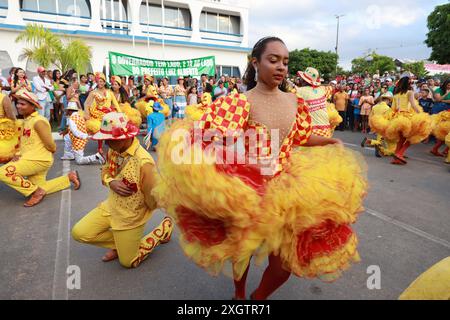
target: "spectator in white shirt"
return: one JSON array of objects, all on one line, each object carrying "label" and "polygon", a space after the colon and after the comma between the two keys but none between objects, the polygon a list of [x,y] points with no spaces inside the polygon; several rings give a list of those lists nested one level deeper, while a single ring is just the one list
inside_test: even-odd
[{"label": "spectator in white shirt", "polygon": [[53,91],[54,89],[50,81],[46,76],[46,70],[42,67],[37,68],[38,76],[33,77],[33,82],[35,93],[37,96],[40,104],[43,109],[39,110],[40,114],[45,117],[50,121],[51,119],[51,108],[52,110],[51,102],[49,96],[49,91]]}]

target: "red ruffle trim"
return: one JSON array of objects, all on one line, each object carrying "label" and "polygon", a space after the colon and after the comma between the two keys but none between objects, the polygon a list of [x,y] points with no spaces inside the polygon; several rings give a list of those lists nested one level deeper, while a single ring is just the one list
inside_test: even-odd
[{"label": "red ruffle trim", "polygon": [[266,180],[265,176],[261,175],[261,171],[259,167],[246,164],[216,164],[216,169],[219,171],[231,176],[237,177],[246,184],[253,188],[261,197],[265,192]]},{"label": "red ruffle trim", "polygon": [[201,242],[202,246],[209,247],[220,244],[226,239],[226,229],[223,221],[206,218],[201,216],[194,211],[182,206],[177,208],[178,224],[184,235],[187,242]]},{"label": "red ruffle trim", "polygon": [[331,254],[338,249],[342,248],[349,240],[353,233],[352,229],[347,225],[338,225],[329,219],[317,227],[311,228],[303,232],[297,236],[297,256],[301,265],[308,265],[313,258]]}]

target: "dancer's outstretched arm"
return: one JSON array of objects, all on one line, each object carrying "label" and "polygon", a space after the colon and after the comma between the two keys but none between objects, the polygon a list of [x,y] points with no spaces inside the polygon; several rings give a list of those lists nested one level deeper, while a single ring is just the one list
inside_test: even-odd
[{"label": "dancer's outstretched arm", "polygon": [[303,145],[306,146],[310,147],[319,146],[324,146],[328,145],[333,144],[343,145],[343,143],[340,139],[330,138],[320,137],[322,136],[311,135],[311,136],[306,144]]}]

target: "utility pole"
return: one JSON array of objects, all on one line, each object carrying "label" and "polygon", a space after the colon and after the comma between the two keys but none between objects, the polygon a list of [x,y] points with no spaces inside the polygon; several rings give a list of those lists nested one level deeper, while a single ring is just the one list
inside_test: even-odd
[{"label": "utility pole", "polygon": [[337,20],[337,28],[336,43],[335,52],[336,50],[336,55],[338,56],[337,60],[336,69],[336,73],[337,75],[337,71],[339,59],[338,53],[339,37],[340,19],[340,18],[346,16],[344,15],[335,15],[335,16]]},{"label": "utility pole", "polygon": [[164,0],[161,1],[162,13],[162,60],[165,60],[165,7]]}]

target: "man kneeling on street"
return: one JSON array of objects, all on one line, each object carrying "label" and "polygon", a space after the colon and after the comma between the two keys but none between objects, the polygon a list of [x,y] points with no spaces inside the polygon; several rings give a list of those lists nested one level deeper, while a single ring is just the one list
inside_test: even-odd
[{"label": "man kneeling on street", "polygon": [[61,160],[74,160],[79,165],[99,164],[103,165],[105,161],[103,154],[98,153],[88,156],[84,156],[84,151],[88,141],[89,136],[88,136],[86,128],[86,120],[80,112],[76,104],[72,104],[67,107],[66,112],[68,120],[68,126],[67,131],[64,136],[64,154]]},{"label": "man kneeling on street", "polygon": [[157,206],[155,199],[151,194],[155,184],[155,164],[151,156],[140,144],[136,136],[139,130],[128,120],[125,114],[112,112],[103,117],[100,131],[93,136],[93,140],[105,140],[109,148],[107,162],[102,169],[102,183],[110,189],[108,198],[78,222],[72,230],[72,236],[76,241],[109,249],[102,261],[107,262],[118,258],[122,266],[129,268],[135,268],[160,244],[167,243],[170,239],[173,228],[173,224],[170,218],[165,218],[158,227],[148,234],[144,236],[144,228]]}]

